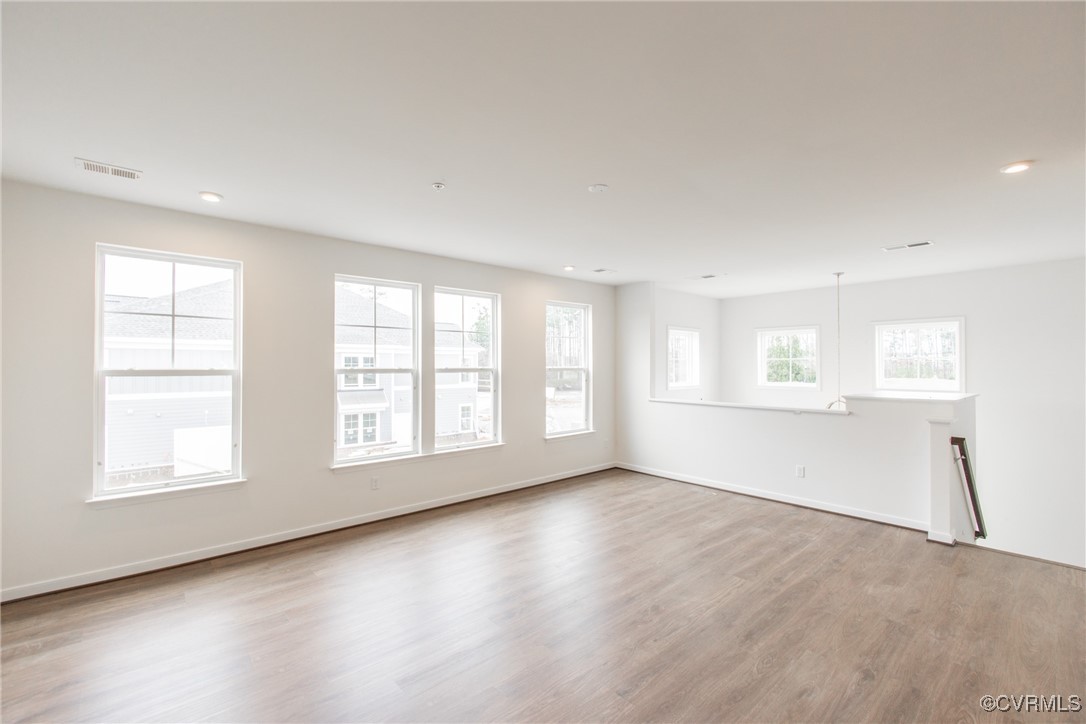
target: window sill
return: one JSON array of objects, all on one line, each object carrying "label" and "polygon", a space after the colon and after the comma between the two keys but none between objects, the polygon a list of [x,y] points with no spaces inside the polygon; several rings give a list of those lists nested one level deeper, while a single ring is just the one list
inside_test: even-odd
[{"label": "window sill", "polygon": [[820,383],[808,384],[810,383],[774,383],[770,384],[764,383],[759,383],[755,386],[760,389],[769,390],[790,390],[794,391],[798,390],[821,391]]},{"label": "window sill", "polygon": [[549,442],[586,436],[595,434],[596,430],[591,429],[587,430],[577,431],[565,433],[559,433],[545,436],[545,441]]},{"label": "window sill", "polygon": [[670,399],[658,398],[649,398],[649,402],[689,405],[693,405],[739,409],[785,412],[790,412],[796,414],[817,414],[846,416],[850,414],[847,410],[823,408],[816,408],[747,404],[743,403],[731,403],[711,401]]},{"label": "window sill", "polygon": [[978,396],[977,393],[971,393],[950,391],[882,390],[873,392],[844,395],[845,399],[868,400],[910,401],[921,402],[954,402]]},{"label": "window sill", "polygon": [[436,450],[426,457],[439,456],[450,456],[473,452],[477,450],[484,450],[503,447],[506,445],[503,441],[494,442],[475,445],[469,445],[457,447],[452,447]]},{"label": "window sill", "polygon": [[180,486],[175,486],[121,493],[108,494],[90,498],[83,501],[94,508],[104,508],[163,500],[173,498],[236,489],[248,480],[244,477],[232,479]]},{"label": "window sill", "polygon": [[437,450],[427,453],[417,453],[409,455],[382,458],[346,463],[333,464],[330,468],[334,474],[347,473],[371,466],[377,466],[383,464],[406,464],[423,462],[438,457],[445,457],[471,453],[476,451],[493,449],[506,446],[504,442],[493,442],[484,444]]}]

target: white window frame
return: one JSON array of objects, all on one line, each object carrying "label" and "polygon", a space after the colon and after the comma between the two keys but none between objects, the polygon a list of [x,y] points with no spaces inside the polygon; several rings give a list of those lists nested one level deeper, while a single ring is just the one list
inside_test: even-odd
[{"label": "white window frame", "polygon": [[[820,360],[821,360],[821,337],[819,325],[813,325],[809,324],[784,327],[762,328],[756,329],[756,387],[772,389],[797,389],[820,390],[822,379]],[[814,361],[815,383],[797,382],[768,382],[768,367],[765,352],[764,337],[771,335],[790,335],[813,332],[815,341]]]},{"label": "white window frame", "polygon": [[[95,297],[96,312],[95,333],[96,420],[95,431],[95,464],[92,500],[156,490],[185,488],[219,482],[238,481],[242,480],[242,419],[241,415],[242,333],[242,262],[184,254],[97,243]],[[221,268],[233,271],[233,358],[231,367],[219,369],[157,368],[122,369],[104,367],[105,353],[105,261],[107,256],[119,256],[165,262]],[[159,482],[133,485],[115,489],[106,489],[106,394],[107,380],[112,377],[192,377],[197,376],[231,377],[231,471],[219,474],[187,476]],[[176,315],[176,310],[171,308],[170,320],[191,315]]]},{"label": "white window frame", "polygon": [[[360,434],[361,422],[360,413],[344,413],[342,416],[342,433],[345,446],[356,446],[362,443]],[[355,441],[350,443],[347,439],[352,431],[355,435]],[[348,425],[349,422],[353,422],[353,426]]]},{"label": "white window frame", "polygon": [[583,428],[553,432],[546,432],[546,422],[544,418],[545,439],[550,439],[585,433],[593,431],[593,393],[592,366],[593,362],[592,345],[593,336],[592,317],[592,308],[591,304],[551,300],[547,300],[543,319],[546,326],[546,308],[553,306],[580,309],[584,311],[583,342],[584,355],[583,366],[579,367],[552,366],[546,363],[546,346],[549,336],[545,328],[544,351],[545,372],[557,371],[561,372],[570,371],[580,371],[584,374],[585,413],[585,422]]},{"label": "white window frame", "polygon": [[[396,375],[410,375],[412,395],[412,438],[410,448],[358,459],[341,460],[337,458],[341,431],[340,420],[342,415],[355,413],[342,413],[339,408],[339,376],[346,374],[353,374],[362,368],[335,367],[332,374],[333,396],[333,417],[332,468],[343,468],[370,463],[374,461],[417,456],[421,453],[419,445],[421,422],[421,397],[419,388],[420,334],[419,314],[421,287],[415,283],[335,273],[333,283],[333,296],[336,283],[358,284],[400,288],[411,291],[412,305],[412,352],[411,367],[402,368],[392,367],[380,367],[366,368],[371,375],[390,375],[394,381]],[[335,328],[338,322],[335,316],[335,304],[333,300],[332,326],[333,332],[333,358],[336,362],[340,359],[335,349]],[[362,442],[365,437],[362,414],[366,411],[359,411],[359,446],[371,444]],[[390,413],[395,403],[393,398],[390,402]],[[373,329],[378,328],[375,314]],[[360,384],[363,389],[369,386]]]},{"label": "white window frame", "polygon": [[[359,372],[359,387],[362,389],[375,389],[379,387],[379,381],[376,372]],[[360,355],[360,370],[370,370],[376,368],[376,359],[375,355]],[[366,382],[367,378],[372,378],[372,382]]]},{"label": "white window frame", "polygon": [[[354,370],[360,368],[360,355],[344,355],[341,366],[345,369]],[[349,372],[344,375],[343,387],[348,388],[356,388],[360,387],[359,375],[353,372]],[[353,383],[349,381],[350,376],[354,378]]]},{"label": "white window frame", "polygon": [[[875,366],[875,385],[877,390],[902,391],[960,392],[965,391],[965,321],[963,316],[953,317],[904,320],[878,322],[874,323]],[[902,329],[953,328],[957,337],[956,380],[942,380],[931,378],[886,378],[882,344],[882,332],[886,329]]]},{"label": "white window frame", "polygon": [[[667,389],[696,389],[700,387],[700,329],[669,325],[667,329],[667,345],[666,349],[667,359]],[[690,340],[689,347],[689,357],[685,363],[687,382],[676,382],[676,361],[673,357],[672,345],[673,333],[678,337],[685,336]]]},{"label": "white window frame", "polygon": [[[498,444],[502,442],[500,365],[501,333],[501,294],[448,287],[434,286],[434,295],[443,294],[488,298],[492,300],[493,315],[491,325],[491,366],[446,366],[438,367],[436,363],[436,335],[433,356],[435,360],[434,384],[436,390],[438,374],[459,373],[460,383],[471,382],[471,375],[478,373],[491,373],[492,419],[493,435],[491,439],[438,445],[436,431],[434,437],[434,451],[441,451]],[[460,432],[476,431],[474,416],[470,430],[464,430],[458,420],[458,428]],[[435,403],[434,414],[436,422],[437,408]],[[436,334],[436,321],[433,325]]]},{"label": "white window frame", "polygon": [[[471,432],[475,430],[474,405],[467,403],[461,403],[459,406],[459,428],[460,432]],[[465,418],[464,413],[466,409],[469,414],[467,418]],[[469,423],[467,428],[464,427],[465,422]]]},{"label": "white window frame", "polygon": [[[360,439],[360,444],[373,444],[377,442],[377,433],[380,426],[380,414],[377,412],[361,412],[359,421]],[[372,416],[373,420],[373,425],[367,424],[367,417]],[[366,438],[372,436],[371,440]]]}]

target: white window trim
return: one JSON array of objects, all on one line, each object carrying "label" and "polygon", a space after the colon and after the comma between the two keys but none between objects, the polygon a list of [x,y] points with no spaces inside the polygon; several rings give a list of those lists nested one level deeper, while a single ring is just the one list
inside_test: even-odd
[{"label": "white window trim", "polygon": [[[700,388],[700,329],[673,325],[668,325],[666,329],[667,337],[665,352],[666,357],[665,362],[666,386],[667,390],[696,389]],[[693,373],[694,382],[686,383],[672,383],[671,354],[671,335],[673,331],[695,334],[696,348],[690,360],[690,368]]]},{"label": "white window trim", "polygon": [[[379,389],[380,383],[378,376],[375,372],[359,371],[359,389]],[[360,370],[371,370],[376,368],[376,355],[360,355]],[[367,384],[364,379],[371,374],[374,380],[372,384]],[[367,359],[372,363],[367,365]]]},{"label": "white window trim", "polygon": [[[594,432],[593,421],[593,381],[592,377],[593,363],[593,324],[592,305],[587,303],[569,302],[556,300],[546,300],[544,310],[544,316],[547,306],[563,306],[583,309],[585,313],[584,336],[584,367],[567,367],[546,365],[546,351],[544,351],[545,372],[554,371],[582,371],[585,379],[585,427],[553,432],[547,432],[544,419],[544,439],[550,439],[579,434]],[[546,345],[546,331],[545,329],[544,346]]]},{"label": "white window trim", "polygon": [[[421,396],[419,388],[420,358],[420,308],[421,284],[336,273],[333,282],[333,296],[336,283],[344,283],[396,287],[409,290],[412,294],[412,368],[366,368],[371,374],[410,375],[412,391],[412,407],[413,423],[411,448],[367,457],[363,459],[337,460],[340,435],[340,412],[338,403],[339,381],[340,375],[362,369],[336,367],[332,373],[333,396],[332,414],[333,420],[333,435],[330,468],[346,467],[378,461],[415,456],[421,454],[419,445],[421,426]],[[333,360],[339,360],[334,348],[336,318],[334,300],[332,306]],[[358,436],[362,439],[361,416]]]},{"label": "white window trim", "polygon": [[[435,360],[434,379],[435,391],[438,386],[436,381],[439,374],[460,373],[459,381],[463,384],[463,377],[474,373],[487,372],[491,374],[492,414],[493,435],[491,439],[467,442],[439,445],[435,431],[432,450],[436,453],[475,447],[482,447],[502,443],[501,386],[501,295],[497,293],[440,286],[434,286],[433,291],[434,297],[440,293],[490,298],[493,302],[492,307],[493,311],[491,335],[491,367],[436,366],[436,340],[433,355]],[[472,431],[476,430],[476,425],[473,417]],[[460,424],[458,419],[458,428],[460,432],[467,432],[459,428]],[[436,399],[433,412],[436,416]],[[436,322],[433,325],[436,336]],[[451,385],[440,385],[445,388]]]},{"label": "white window trim", "polygon": [[[821,363],[822,350],[820,325],[814,324],[805,324],[779,327],[755,328],[756,356],[756,387],[764,389],[820,390],[822,382]],[[816,382],[812,383],[791,382],[773,383],[767,381],[767,373],[762,336],[766,334],[795,333],[813,331],[815,335],[815,352],[814,361]]]},{"label": "white window trim", "polygon": [[[875,390],[900,391],[964,392],[966,388],[965,316],[935,318],[881,321],[872,323],[875,351]],[[881,330],[886,327],[919,329],[925,327],[957,324],[957,335],[958,367],[955,381],[945,381],[923,378],[883,378],[884,369],[881,340]]]},{"label": "white window trim", "polygon": [[[476,430],[474,415],[475,414],[474,405],[470,403],[461,403],[459,406],[459,432],[471,432]],[[464,418],[464,411],[466,408],[469,412],[468,418]],[[464,425],[465,421],[469,423],[469,427],[465,428]]]},{"label": "white window trim", "polygon": [[[359,422],[360,444],[373,444],[377,442],[377,436],[380,425],[380,416],[378,412],[361,412]],[[373,425],[367,425],[365,421],[369,415],[373,415]],[[367,431],[372,431],[374,436],[374,440],[366,440]]]},{"label": "white window trim", "polygon": [[[361,363],[360,361],[361,357],[360,355],[344,355],[342,361],[342,368],[352,370],[358,369]],[[360,387],[360,380],[357,373],[351,372],[347,372],[344,377],[343,388],[356,388]],[[353,375],[356,381],[352,384],[348,383],[347,378],[348,375]],[[353,360],[357,361],[359,363],[353,365],[348,363]]]},{"label": "white window trim", "polygon": [[[241,261],[229,260],[99,243],[96,247],[95,301],[95,407],[96,421],[94,435],[95,460],[92,495],[88,502],[155,491],[206,486],[212,483],[239,481],[244,479],[242,471],[242,407],[241,403],[242,347],[242,300],[243,266]],[[105,319],[104,288],[105,257],[110,255],[230,269],[234,272],[233,347],[233,366],[228,369],[107,369],[103,368]],[[113,490],[106,489],[105,446],[106,381],[110,377],[135,377],[139,376],[171,377],[212,376],[229,376],[231,380],[231,470],[223,474],[189,476],[168,481],[130,486]]]},{"label": "white window trim", "polygon": [[[361,420],[360,416],[362,413],[350,412],[341,414],[340,432],[343,438],[343,442],[344,446],[349,446],[354,447],[361,444]],[[358,418],[356,427],[352,428],[356,435],[356,440],[352,443],[347,441],[348,433],[352,431],[348,426],[348,420],[353,417]]]}]

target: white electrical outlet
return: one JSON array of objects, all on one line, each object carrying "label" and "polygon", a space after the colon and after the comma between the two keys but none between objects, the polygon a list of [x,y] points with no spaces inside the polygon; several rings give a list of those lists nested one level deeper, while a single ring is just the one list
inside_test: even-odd
[{"label": "white electrical outlet", "polygon": [[805,465],[795,465],[795,477],[800,478],[805,478]]},{"label": "white electrical outlet", "polygon": [[379,479],[376,475],[371,478],[371,490],[378,490],[380,487]]}]

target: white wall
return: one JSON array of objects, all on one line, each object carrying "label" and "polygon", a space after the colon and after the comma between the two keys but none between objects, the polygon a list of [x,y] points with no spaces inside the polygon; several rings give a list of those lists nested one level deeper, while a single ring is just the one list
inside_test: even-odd
[{"label": "white wall", "polygon": [[[976,440],[969,441],[989,536],[981,545],[1080,566],[1086,565],[1086,453],[1082,442],[1086,436],[1086,278],[1082,259],[842,287],[842,387],[845,394],[871,390],[874,383],[874,321],[955,316],[965,317],[966,391],[979,394],[976,403]],[[821,454],[808,444],[823,434],[848,436],[850,422],[807,414],[787,419],[788,413],[642,404],[632,382],[619,388],[620,425],[617,459],[672,474],[698,476],[780,494],[798,455]],[[729,402],[821,408],[835,396],[833,288],[721,301],[721,397]],[[815,323],[821,327],[821,391],[762,390],[754,385],[755,328]],[[618,380],[651,373],[637,369],[638,342],[626,332],[640,323],[630,318],[653,313],[639,308],[644,289],[634,287],[619,289]],[[860,508],[868,504],[844,479],[802,489],[811,499]],[[706,444],[688,448],[682,441],[693,438]],[[773,435],[777,445],[763,445],[762,435]],[[766,462],[764,470],[753,465],[756,457]],[[666,430],[668,434],[653,437],[652,430]]]},{"label": "white wall", "polygon": [[[613,461],[614,391],[612,380],[614,291],[611,287],[205,217],[5,181],[3,189],[3,443],[3,588],[6,599],[180,562],[498,489],[609,467]],[[85,503],[92,490],[93,451],[94,243],[101,242],[239,260],[244,263],[243,410],[244,484],[235,488],[107,507]],[[335,272],[422,283],[424,288],[422,337],[432,339],[430,309],[434,284],[502,294],[503,446],[395,462],[379,462],[335,472],[331,471],[332,429],[333,276]],[[592,304],[594,319],[594,435],[544,441],[544,302],[551,299]],[[432,434],[433,387],[424,384],[424,441]],[[424,343],[423,377],[434,370]],[[380,477],[380,490],[370,490],[370,476]]]},{"label": "white wall", "polygon": [[[654,396],[662,398],[693,400],[715,400],[720,398],[720,311],[718,300],[661,288],[657,286],[655,290],[654,364],[653,369]],[[669,326],[692,328],[699,331],[700,361],[700,385],[696,388],[667,389],[667,343]]]}]

